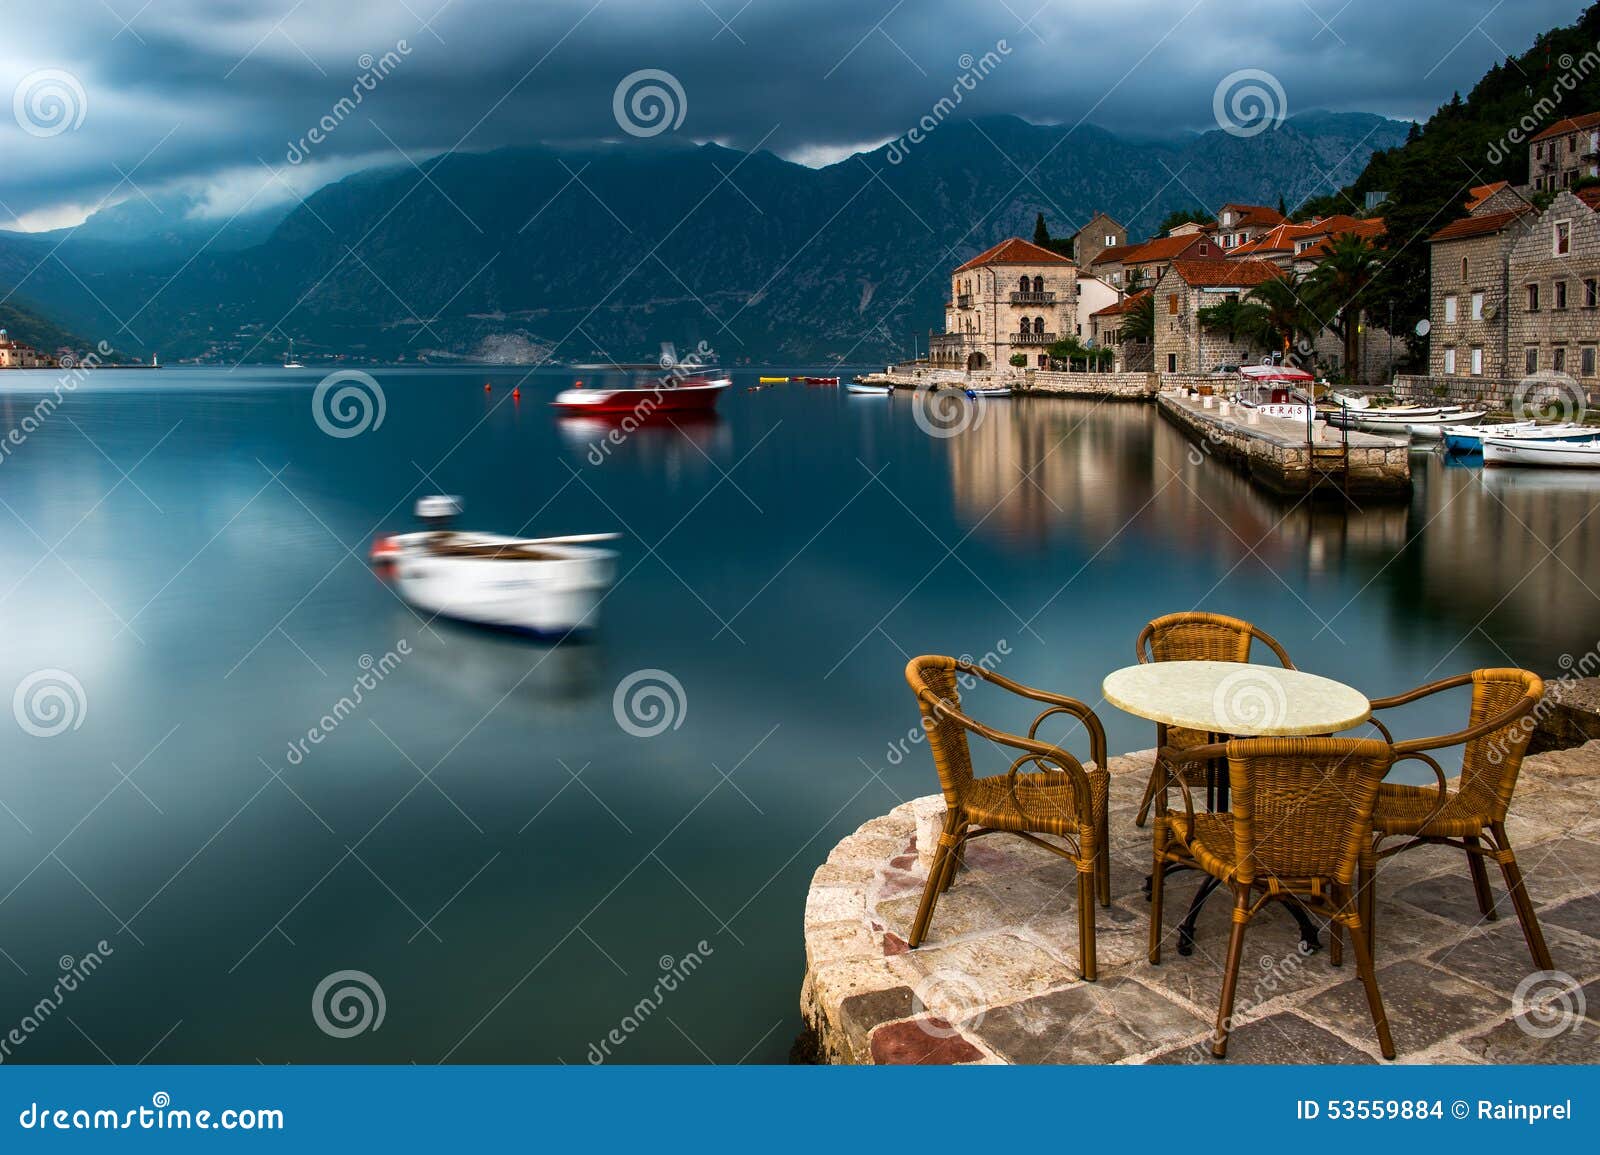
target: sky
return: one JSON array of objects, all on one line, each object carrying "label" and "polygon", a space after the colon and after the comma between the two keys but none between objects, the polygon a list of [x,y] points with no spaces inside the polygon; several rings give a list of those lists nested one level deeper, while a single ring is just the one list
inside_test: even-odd
[{"label": "sky", "polygon": [[1574,20],[1585,5],[1575,0],[823,0],[13,0],[0,2],[0,109],[0,227],[32,231],[72,225],[106,204],[181,197],[187,214],[214,220],[290,201],[360,168],[522,144],[674,138],[769,150],[805,164],[825,164],[901,136],[959,92],[955,116],[1011,113],[1036,122],[1093,125],[1143,135],[1216,128],[1230,106],[1218,91],[1253,90],[1287,115],[1318,108],[1420,118],[1507,55],[1524,51],[1538,31]]}]

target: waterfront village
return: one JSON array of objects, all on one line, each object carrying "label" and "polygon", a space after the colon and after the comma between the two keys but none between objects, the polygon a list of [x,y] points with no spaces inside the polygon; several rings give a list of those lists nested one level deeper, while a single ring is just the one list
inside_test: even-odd
[{"label": "waterfront village", "polygon": [[[1269,360],[1287,360],[1325,376],[1371,386],[1389,383],[1407,348],[1396,328],[1410,328],[1418,319],[1388,315],[1330,316],[1317,332],[1272,343],[1237,321],[1236,305],[1257,303],[1270,312],[1316,277],[1324,263],[1360,260],[1385,233],[1381,194],[1370,194],[1362,215],[1336,214],[1295,222],[1268,205],[1225,203],[1212,220],[1181,222],[1157,237],[1131,242],[1123,224],[1098,211],[1064,244],[1008,238],[957,267],[952,274],[943,332],[930,333],[925,368],[1019,376],[1022,369],[1085,368],[1180,377]],[[1572,376],[1588,388],[1595,386],[1600,329],[1600,122],[1599,112],[1558,121],[1529,141],[1531,184],[1517,188],[1503,181],[1470,189],[1455,220],[1442,220],[1426,241],[1431,250],[1431,312],[1420,332],[1431,335],[1427,378],[1480,395],[1484,384],[1515,381],[1541,371]]]}]

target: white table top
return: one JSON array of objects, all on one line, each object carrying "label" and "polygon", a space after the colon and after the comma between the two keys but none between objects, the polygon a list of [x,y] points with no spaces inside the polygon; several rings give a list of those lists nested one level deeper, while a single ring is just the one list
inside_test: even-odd
[{"label": "white table top", "polygon": [[1169,661],[1136,665],[1117,670],[1105,678],[1102,689],[1106,701],[1126,712],[1158,722],[1224,735],[1245,736],[1286,736],[1332,734],[1367,721],[1371,712],[1369,700],[1357,690],[1327,678],[1273,666],[1217,661]]}]

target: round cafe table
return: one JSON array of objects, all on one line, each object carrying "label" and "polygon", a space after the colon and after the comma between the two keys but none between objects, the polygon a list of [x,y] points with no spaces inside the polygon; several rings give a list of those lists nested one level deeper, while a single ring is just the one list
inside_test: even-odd
[{"label": "round cafe table", "polygon": [[[1171,661],[1140,664],[1116,670],[1104,679],[1101,693],[1108,702],[1127,713],[1161,723],[1207,733],[1211,742],[1233,737],[1305,736],[1332,734],[1359,725],[1371,717],[1370,701],[1358,691],[1337,681],[1300,671],[1246,663],[1211,661]],[[1179,954],[1192,954],[1195,922],[1204,903],[1219,881],[1207,876],[1179,928]],[[1207,805],[1216,810],[1229,807],[1226,763],[1207,767]],[[1289,903],[1308,949],[1319,946],[1316,928],[1301,907]]]}]

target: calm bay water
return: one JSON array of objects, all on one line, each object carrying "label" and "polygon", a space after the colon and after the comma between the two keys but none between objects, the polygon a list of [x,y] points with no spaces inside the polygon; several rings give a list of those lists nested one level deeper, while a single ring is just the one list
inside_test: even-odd
[{"label": "calm bay water", "polygon": [[[0,686],[8,695],[40,670],[69,674],[66,729],[42,737],[5,718],[0,789],[0,1034],[26,1018],[72,960],[107,942],[105,962],[5,1057],[14,1061],[581,1062],[692,952],[700,963],[610,1054],[618,1061],[782,1061],[798,1028],[802,903],[811,872],[841,836],[902,800],[938,789],[925,747],[902,743],[918,717],[900,670],[921,651],[987,656],[1008,676],[1096,701],[1102,675],[1133,660],[1134,636],[1150,616],[1196,606],[1248,617],[1277,635],[1301,666],[1381,695],[1475,666],[1517,663],[1551,674],[1600,639],[1594,480],[1456,468],[1419,454],[1411,504],[1344,514],[1275,503],[1191,448],[1148,407],[1042,399],[988,404],[977,427],[945,440],[919,429],[909,396],[875,400],[797,384],[748,394],[755,372],[739,372],[716,423],[643,429],[607,451],[591,448],[604,431],[555,419],[545,402],[572,374],[537,374],[513,403],[507,372],[382,371],[383,424],[341,440],[312,420],[314,371],[102,373],[76,391],[0,463]],[[461,493],[468,527],[534,534],[622,530],[621,573],[592,642],[552,648],[419,620],[365,564],[374,534],[407,528],[416,496]],[[342,969],[370,973],[385,993],[382,1028],[335,1039],[313,1020],[312,991]],[[612,711],[615,687],[639,670],[666,671],[683,688],[673,727],[651,738],[629,734]],[[15,430],[55,376],[10,374],[0,384],[0,423]],[[1148,747],[1153,727],[1101,706],[1114,750]],[[1410,732],[1455,729],[1466,708],[1459,700],[1408,714]],[[375,660],[388,670],[348,715],[322,721]],[[1026,711],[974,695],[973,711],[1025,727]]]}]

